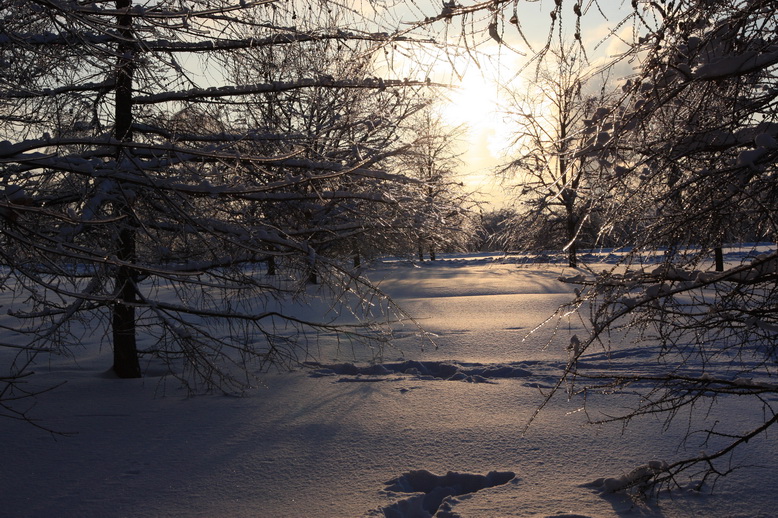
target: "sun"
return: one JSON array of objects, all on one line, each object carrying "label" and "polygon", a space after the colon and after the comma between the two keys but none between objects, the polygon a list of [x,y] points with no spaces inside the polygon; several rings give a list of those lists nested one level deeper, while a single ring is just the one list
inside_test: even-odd
[{"label": "sun", "polygon": [[507,97],[505,88],[494,75],[490,76],[483,66],[479,68],[473,66],[466,71],[458,82],[454,82],[451,89],[441,94],[438,105],[438,109],[443,123],[453,128],[462,127],[467,150],[465,158],[473,168],[482,169],[497,165],[506,155],[515,136],[515,130],[512,126],[507,107]]},{"label": "sun", "polygon": [[457,169],[460,180],[468,191],[475,194],[479,201],[492,206],[506,205],[505,189],[501,188],[499,176],[494,173],[510,160],[512,144],[517,138],[518,123],[510,118],[510,92],[518,84],[517,72],[521,67],[520,61],[514,56],[505,54],[499,47],[489,48],[482,47],[476,56],[471,52],[464,52],[454,55],[429,54],[424,66],[428,75],[438,85],[449,84],[449,88],[435,88],[436,101],[433,107],[444,129],[448,128],[455,137],[454,150],[461,163]]},{"label": "sun", "polygon": [[477,71],[465,74],[459,83],[454,83],[450,91],[446,92],[441,99],[440,107],[441,115],[445,122],[453,126],[465,125],[472,129],[483,129],[492,126],[498,113],[500,105],[498,91],[499,85],[485,77],[478,75]]}]

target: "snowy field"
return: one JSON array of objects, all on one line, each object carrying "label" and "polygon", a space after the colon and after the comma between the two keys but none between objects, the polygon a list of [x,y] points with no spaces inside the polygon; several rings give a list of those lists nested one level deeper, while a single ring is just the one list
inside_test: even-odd
[{"label": "snowy field", "polygon": [[[31,413],[46,426],[72,435],[59,437],[7,419],[0,422],[0,517],[90,516],[312,517],[438,517],[662,516],[773,517],[778,504],[778,430],[770,430],[731,458],[732,466],[743,466],[702,493],[683,488],[640,502],[623,495],[601,494],[592,482],[602,477],[618,477],[647,462],[675,460],[699,453],[703,438],[694,435],[680,447],[681,437],[698,426],[681,415],[668,430],[659,419],[634,420],[627,426],[587,426],[581,400],[556,397],[524,434],[524,426],[564,366],[571,333],[582,333],[577,319],[565,320],[554,337],[549,328],[524,337],[571,296],[573,287],[556,279],[576,273],[558,264],[525,265],[486,256],[467,256],[420,264],[388,261],[375,266],[368,274],[433,336],[436,347],[422,342],[414,326],[399,328],[397,344],[370,366],[363,351],[344,351],[336,358],[325,345],[320,363],[298,371],[263,374],[263,386],[240,397],[213,395],[186,398],[183,391],[153,375],[141,380],[109,379],[110,350],[100,347],[100,337],[76,353],[77,359],[57,358],[35,368],[39,382],[64,385],[40,397]],[[654,358],[627,341],[613,344],[614,355],[592,350],[582,361],[602,363],[605,369],[650,369]],[[761,420],[761,409],[723,398],[706,418],[743,426]],[[617,411],[629,400],[629,396],[591,396],[590,404],[600,412]]]}]

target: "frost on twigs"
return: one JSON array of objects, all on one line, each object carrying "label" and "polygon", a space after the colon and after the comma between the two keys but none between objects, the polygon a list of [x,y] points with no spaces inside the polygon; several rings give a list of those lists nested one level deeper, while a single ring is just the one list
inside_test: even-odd
[{"label": "frost on twigs", "polygon": [[[589,161],[598,181],[581,219],[592,226],[594,246],[624,250],[619,260],[601,274],[587,273],[588,280],[570,276],[559,280],[582,285],[574,300],[558,310],[555,331],[580,323],[568,333],[578,338],[556,337],[547,344],[557,347],[562,372],[554,391],[576,384],[567,395],[584,397],[586,414],[592,422],[630,424],[644,418],[689,421],[685,442],[699,435],[716,444],[717,453],[676,461],[669,466],[649,464],[619,477],[601,479],[596,486],[607,492],[643,488],[687,470],[703,479],[721,477],[732,470],[722,459],[778,421],[773,401],[778,359],[775,334],[778,327],[778,260],[775,242],[778,217],[778,156],[776,152],[778,35],[774,1],[681,0],[674,2],[633,2],[638,39],[619,59],[633,58],[634,73],[584,119],[583,141],[572,156]],[[730,415],[719,421],[713,415],[734,400],[759,407],[756,423]],[[597,412],[605,395],[635,396],[618,411]],[[602,345],[602,354],[594,353],[592,345]],[[576,356],[576,342],[585,353]]]}]

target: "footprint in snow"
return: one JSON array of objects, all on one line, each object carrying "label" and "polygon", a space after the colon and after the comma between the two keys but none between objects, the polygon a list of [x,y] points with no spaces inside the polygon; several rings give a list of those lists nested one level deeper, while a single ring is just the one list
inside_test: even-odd
[{"label": "footprint in snow", "polygon": [[424,518],[436,516],[457,516],[451,510],[452,497],[472,494],[483,489],[506,484],[515,478],[515,473],[492,471],[486,475],[450,472],[443,476],[436,475],[426,470],[415,470],[387,482],[385,491],[389,492],[410,493],[421,493],[394,503],[379,510],[385,518]]}]

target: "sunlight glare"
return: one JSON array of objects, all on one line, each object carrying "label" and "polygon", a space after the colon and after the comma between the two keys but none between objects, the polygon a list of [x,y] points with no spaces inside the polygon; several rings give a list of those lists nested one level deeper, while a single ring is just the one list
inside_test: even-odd
[{"label": "sunlight glare", "polygon": [[480,172],[493,168],[503,161],[514,137],[512,126],[506,116],[506,96],[499,82],[499,75],[495,69],[488,70],[483,63],[480,68],[473,65],[467,67],[461,76],[461,81],[441,98],[438,109],[444,122],[452,127],[462,126],[465,132],[466,152],[463,158],[468,164],[469,168]]},{"label": "sunlight glare", "polygon": [[466,125],[472,129],[481,129],[489,127],[497,114],[498,106],[498,85],[479,75],[476,69],[465,74],[460,84],[455,86],[441,103],[441,113],[445,121],[453,126]]}]

